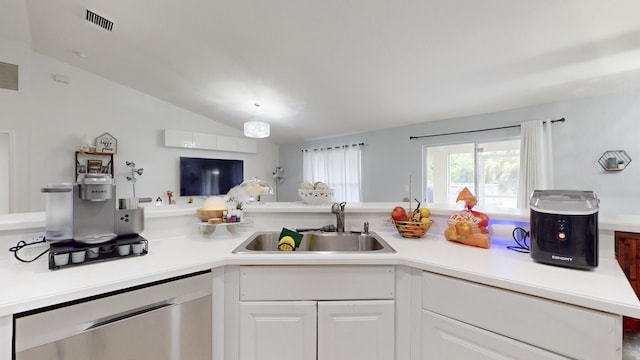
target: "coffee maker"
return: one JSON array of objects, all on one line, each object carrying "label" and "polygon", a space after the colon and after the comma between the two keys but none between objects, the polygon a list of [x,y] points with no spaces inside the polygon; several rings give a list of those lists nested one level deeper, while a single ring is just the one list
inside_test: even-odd
[{"label": "coffee maker", "polygon": [[77,181],[73,183],[60,183],[50,184],[42,190],[46,195],[45,240],[50,243],[50,269],[56,269],[63,266],[123,257],[132,253],[136,255],[144,255],[147,251],[147,240],[138,234],[144,230],[144,208],[116,209],[116,186],[110,174],[90,174],[80,174]]}]

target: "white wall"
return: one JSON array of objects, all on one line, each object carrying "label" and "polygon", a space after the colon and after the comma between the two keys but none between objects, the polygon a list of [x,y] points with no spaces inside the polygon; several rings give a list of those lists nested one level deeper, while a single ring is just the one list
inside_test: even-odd
[{"label": "white wall", "polygon": [[[640,113],[640,90],[635,90],[577,100],[553,103],[475,116],[437,121],[415,125],[297,144],[284,145],[280,147],[280,160],[286,171],[287,178],[280,188],[280,201],[299,201],[296,189],[302,180],[302,160],[301,149],[364,142],[365,146],[363,168],[365,201],[400,201],[406,194],[405,190],[409,177],[412,177],[412,194],[421,195],[422,146],[443,143],[453,143],[519,135],[519,129],[512,129],[411,140],[409,136],[415,136],[514,125],[526,120],[566,118],[566,122],[553,124],[555,187],[559,189],[577,189],[594,190],[601,199],[601,212],[639,214],[640,187],[635,179],[640,178],[640,141],[638,141]],[[632,159],[630,165],[622,172],[605,172],[597,162],[605,150],[625,150]]]},{"label": "white wall", "polygon": [[[127,168],[124,161],[135,161],[136,165],[145,169],[136,184],[136,195],[140,197],[164,197],[167,190],[173,190],[175,195],[179,194],[178,160],[180,156],[242,159],[245,165],[245,178],[256,176],[266,180],[271,179],[271,173],[278,164],[278,146],[267,140],[258,140],[258,153],[254,154],[173,148],[163,147],[163,129],[168,128],[242,137],[242,131],[194,113],[48,57],[33,52],[24,45],[0,40],[0,61],[20,64],[21,71],[19,92],[0,90],[0,106],[2,110],[0,128],[15,130],[16,164],[16,212],[44,211],[44,198],[39,189],[49,182],[72,182],[75,176],[74,152],[87,136],[93,139],[107,131],[117,139],[117,153],[113,158],[118,197],[131,196],[131,186],[126,182]],[[54,82],[53,74],[65,75],[70,80],[69,84]],[[178,203],[185,203],[187,198],[177,198]],[[267,196],[264,201],[272,201],[276,197]]]},{"label": "white wall", "polygon": [[[10,206],[9,199],[10,184],[9,179],[9,171],[0,171],[0,214],[5,214],[9,213]],[[9,158],[10,160],[10,152],[9,133],[0,129],[0,169],[9,169],[10,165]]]}]

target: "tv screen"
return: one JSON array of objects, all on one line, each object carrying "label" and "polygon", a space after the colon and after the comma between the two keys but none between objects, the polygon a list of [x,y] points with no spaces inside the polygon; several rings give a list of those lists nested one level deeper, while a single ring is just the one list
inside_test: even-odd
[{"label": "tv screen", "polygon": [[201,196],[220,195],[227,194],[231,188],[240,184],[244,181],[243,170],[243,160],[237,160],[200,158],[180,157],[180,196]]}]

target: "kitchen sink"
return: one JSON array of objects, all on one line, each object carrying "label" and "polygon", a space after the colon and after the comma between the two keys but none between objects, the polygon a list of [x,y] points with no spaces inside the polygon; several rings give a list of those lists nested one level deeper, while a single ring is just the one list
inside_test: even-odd
[{"label": "kitchen sink", "polygon": [[[372,232],[368,233],[342,232],[344,233],[312,231],[304,233],[299,247],[291,253],[392,253],[396,251],[390,246],[377,234]],[[278,250],[279,237],[280,232],[257,232],[251,236],[234,250],[233,253],[288,253]]]}]

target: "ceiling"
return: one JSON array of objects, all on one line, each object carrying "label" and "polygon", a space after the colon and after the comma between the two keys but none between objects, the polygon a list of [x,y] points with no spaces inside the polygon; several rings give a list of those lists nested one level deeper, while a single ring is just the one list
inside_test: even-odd
[{"label": "ceiling", "polygon": [[[0,38],[30,43],[34,50],[239,129],[247,119],[257,118],[271,123],[271,141],[282,144],[496,111],[638,87],[640,83],[640,0],[323,0],[178,0],[0,0]],[[111,32],[85,20],[86,8],[114,22]]]}]

